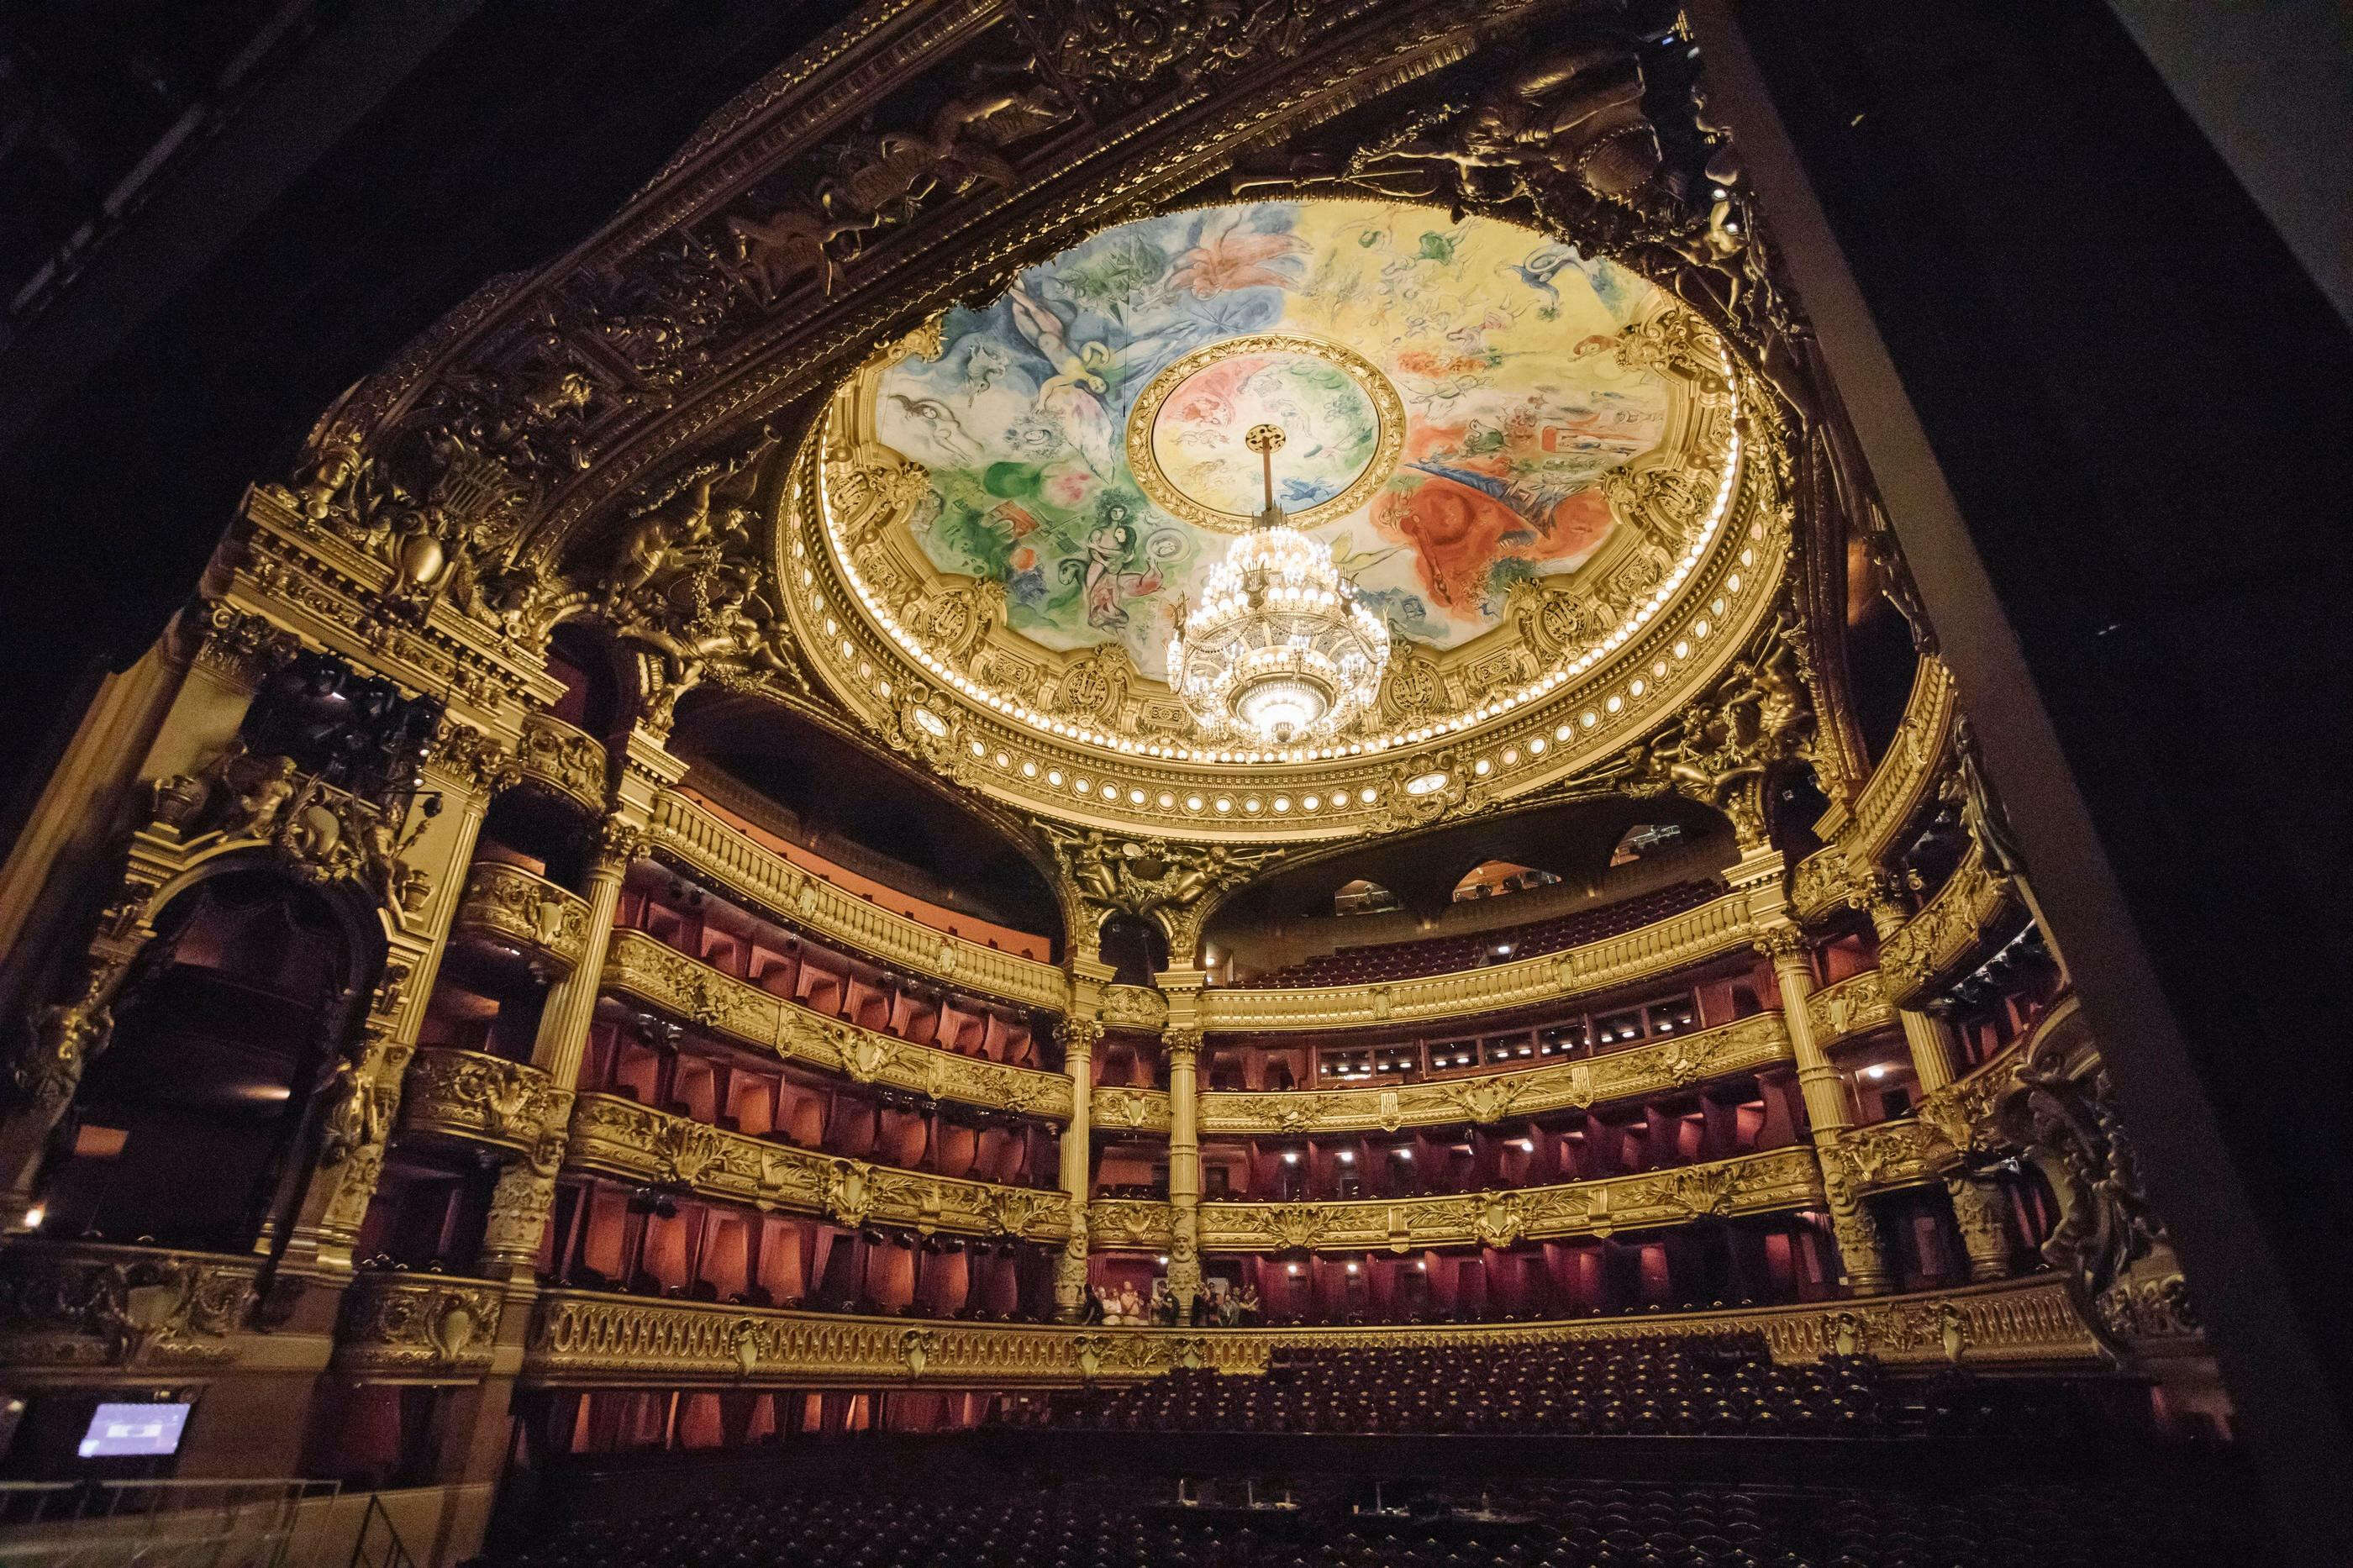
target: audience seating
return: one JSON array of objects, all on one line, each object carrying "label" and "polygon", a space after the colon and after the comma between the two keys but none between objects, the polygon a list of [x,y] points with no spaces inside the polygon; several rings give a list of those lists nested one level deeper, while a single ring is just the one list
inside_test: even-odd
[{"label": "audience seating", "polygon": [[[1659,889],[1618,902],[1518,925],[1468,934],[1341,949],[1246,981],[1254,987],[1290,988],[1348,986],[1472,970],[1492,963],[1552,953],[1641,929],[1698,907],[1723,894],[1723,888],[1709,881],[1687,881]],[[1498,955],[1498,947],[1509,947],[1509,955]]]}]

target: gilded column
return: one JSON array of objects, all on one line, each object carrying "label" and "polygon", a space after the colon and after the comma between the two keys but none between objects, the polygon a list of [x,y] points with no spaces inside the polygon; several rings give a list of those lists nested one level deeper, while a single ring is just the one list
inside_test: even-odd
[{"label": "gilded column", "polygon": [[1839,1134],[1852,1125],[1844,1085],[1814,1037],[1808,1005],[1814,984],[1807,944],[1797,926],[1785,921],[1766,926],[1756,941],[1757,949],[1772,962],[1781,994],[1784,1016],[1832,1223],[1850,1289],[1860,1295],[1881,1294],[1890,1289],[1892,1280],[1877,1229],[1838,1152]]},{"label": "gilded column", "polygon": [[1199,1249],[1200,1152],[1198,1138],[1198,1055],[1203,1039],[1200,1030],[1172,1027],[1164,1032],[1170,1111],[1167,1187],[1171,1215],[1171,1244],[1166,1281],[1179,1304],[1188,1303],[1201,1289],[1202,1278]]},{"label": "gilded column", "polygon": [[587,942],[574,971],[552,987],[543,1007],[531,1064],[547,1074],[556,1094],[548,1120],[531,1155],[511,1162],[501,1174],[492,1198],[482,1248],[484,1272],[494,1279],[526,1272],[536,1257],[554,1199],[555,1176],[568,1136],[568,1113],[602,984],[602,971],[628,868],[643,848],[643,830],[617,815],[607,816],[597,825],[595,858],[582,893],[589,907]]},{"label": "gilded column", "polygon": [[[2010,1249],[2005,1206],[1998,1191],[1957,1168],[1944,1175],[1944,1187],[1950,1200],[1972,1280],[1998,1279],[2009,1276]],[[1924,1102],[1948,1089],[1960,1075],[1958,1056],[1950,1025],[1944,1020],[1916,1008],[1896,1009]],[[1892,880],[1880,873],[1866,880],[1861,891],[1879,941],[1883,943],[1905,923],[1906,914],[1894,894]]]},{"label": "gilded column", "polygon": [[1070,1199],[1070,1237],[1057,1268],[1055,1291],[1058,1313],[1067,1321],[1077,1321],[1084,1309],[1087,1282],[1089,1236],[1088,1211],[1091,1180],[1091,1105],[1092,1080],[1092,1052],[1103,1035],[1103,1025],[1092,1018],[1067,1016],[1058,1025],[1057,1033],[1064,1053],[1064,1067],[1072,1082],[1071,1116],[1062,1132],[1060,1155],[1061,1187]]}]

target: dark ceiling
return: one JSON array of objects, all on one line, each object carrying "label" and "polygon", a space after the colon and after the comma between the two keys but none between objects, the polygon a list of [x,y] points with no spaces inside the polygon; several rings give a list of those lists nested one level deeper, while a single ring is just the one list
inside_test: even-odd
[{"label": "dark ceiling", "polygon": [[[840,0],[349,0],[343,4],[64,5],[11,5],[0,24],[0,279],[10,299],[87,223],[92,227],[65,286],[37,290],[0,328],[0,625],[6,627],[10,679],[0,684],[0,730],[18,739],[0,762],[0,833],[10,833],[96,672],[135,658],[189,592],[247,482],[278,476],[310,425],[334,397],[494,275],[543,264],[604,223],[717,108],[849,11]],[[132,208],[110,219],[100,205],[149,154],[153,137],[185,122],[202,126],[138,188]],[[228,92],[219,81],[266,26],[291,19]]]}]

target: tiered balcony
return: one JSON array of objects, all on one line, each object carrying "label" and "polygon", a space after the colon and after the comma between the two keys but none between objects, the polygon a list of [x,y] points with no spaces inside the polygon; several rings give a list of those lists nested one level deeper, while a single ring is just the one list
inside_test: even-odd
[{"label": "tiered balcony", "polygon": [[406,1131],[486,1143],[525,1153],[534,1151],[547,1131],[564,1127],[571,1092],[556,1089],[543,1070],[480,1052],[429,1046],[419,1050],[409,1070],[401,1102],[401,1124]]},{"label": "tiered balcony", "polygon": [[470,869],[452,926],[453,941],[479,942],[528,960],[552,979],[566,975],[577,965],[587,943],[589,910],[581,898],[518,866],[482,860]]}]

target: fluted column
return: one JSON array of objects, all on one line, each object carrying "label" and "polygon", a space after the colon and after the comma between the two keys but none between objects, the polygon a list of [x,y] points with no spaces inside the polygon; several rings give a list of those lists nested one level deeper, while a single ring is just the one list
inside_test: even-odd
[{"label": "fluted column", "polygon": [[551,988],[543,1006],[531,1064],[547,1074],[557,1093],[550,1119],[529,1156],[511,1162],[501,1173],[492,1197],[482,1248],[484,1273],[493,1278],[527,1271],[537,1255],[554,1198],[555,1177],[568,1136],[568,1112],[602,985],[602,971],[627,870],[644,845],[641,828],[612,815],[597,825],[595,858],[582,893],[589,907],[587,939],[576,967]]},{"label": "fluted column", "polygon": [[1772,962],[1781,995],[1783,1013],[1847,1284],[1855,1294],[1884,1294],[1893,1283],[1876,1226],[1853,1186],[1837,1147],[1840,1134],[1852,1125],[1844,1085],[1814,1037],[1808,1004],[1813,989],[1813,977],[1806,942],[1796,925],[1785,921],[1765,927],[1755,946]]},{"label": "fluted column", "polygon": [[1203,1037],[1198,1029],[1169,1028],[1162,1039],[1167,1058],[1170,1110],[1168,1194],[1171,1214],[1171,1246],[1166,1280],[1179,1304],[1188,1303],[1200,1291],[1202,1279],[1199,1248],[1200,1153],[1198,1138],[1198,1055]]},{"label": "fluted column", "polygon": [[1067,1016],[1058,1026],[1058,1037],[1063,1047],[1065,1069],[1072,1082],[1071,1115],[1060,1136],[1060,1185],[1070,1200],[1071,1233],[1056,1271],[1055,1295],[1058,1313],[1067,1321],[1076,1321],[1083,1310],[1087,1283],[1089,1233],[1087,1207],[1091,1183],[1091,1105],[1092,1082],[1092,1052],[1104,1032],[1099,1020]]}]

